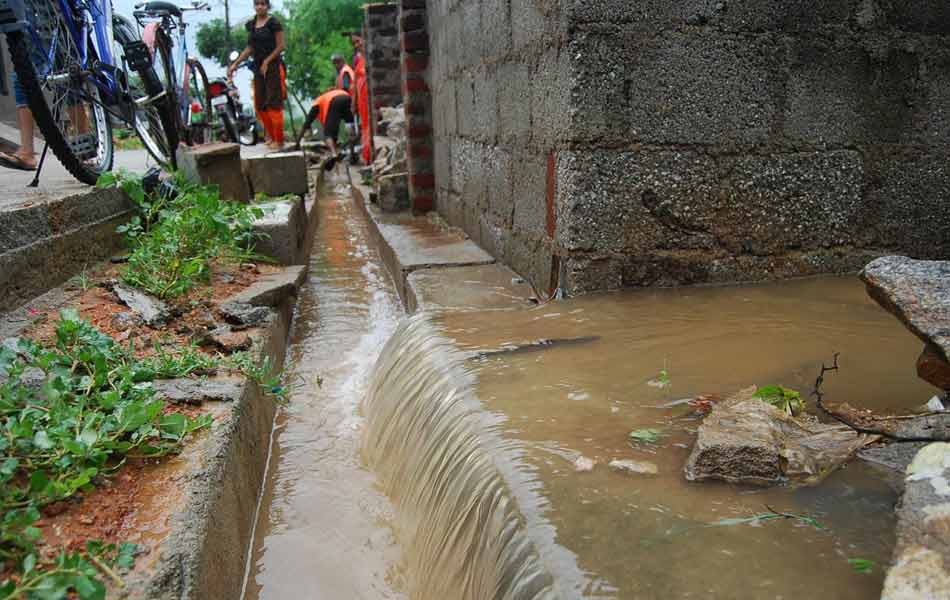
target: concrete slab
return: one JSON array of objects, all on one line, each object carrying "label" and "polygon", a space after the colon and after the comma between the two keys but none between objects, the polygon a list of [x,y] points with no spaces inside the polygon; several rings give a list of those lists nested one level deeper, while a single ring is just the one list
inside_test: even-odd
[{"label": "concrete slab", "polygon": [[407,308],[411,313],[422,310],[439,311],[457,311],[516,310],[536,306],[529,300],[534,294],[532,287],[507,266],[496,264],[419,270],[409,274],[407,284]]},{"label": "concrete slab", "polygon": [[259,204],[267,212],[264,217],[255,221],[253,230],[260,236],[255,243],[256,252],[273,258],[283,265],[302,264],[306,261],[309,248],[306,242],[308,236],[307,217],[303,199],[299,197],[291,200]]},{"label": "concrete slab", "polygon": [[241,147],[236,144],[218,142],[194,147],[179,146],[177,155],[179,170],[189,182],[218,186],[222,198],[237,202],[248,202],[250,198],[250,188],[242,170],[241,157]]},{"label": "concrete slab", "polygon": [[417,270],[441,267],[457,267],[492,264],[496,260],[473,242],[462,232],[449,226],[435,212],[422,216],[416,216],[408,212],[386,213],[369,201],[370,188],[361,183],[357,169],[350,167],[349,172],[354,200],[367,215],[372,229],[378,238],[381,256],[393,276],[399,294],[408,309],[409,293],[407,289],[407,277]]},{"label": "concrete slab", "polygon": [[242,166],[248,178],[252,195],[263,194],[270,196],[280,196],[288,194],[306,195],[308,191],[308,184],[307,163],[303,152],[277,152],[258,156],[246,156],[242,161]]}]

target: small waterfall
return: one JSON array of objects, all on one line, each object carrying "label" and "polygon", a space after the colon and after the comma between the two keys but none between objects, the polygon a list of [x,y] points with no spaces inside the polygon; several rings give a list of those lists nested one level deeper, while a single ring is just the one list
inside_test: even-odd
[{"label": "small waterfall", "polygon": [[378,361],[363,408],[367,421],[363,442],[363,456],[375,470],[384,488],[396,506],[396,526],[408,564],[410,597],[414,600],[544,600],[562,597],[549,569],[544,566],[508,481],[518,478],[517,449],[497,435],[497,419],[482,409],[474,393],[475,376],[465,367],[467,356],[441,335],[423,314],[408,319],[388,342]]}]

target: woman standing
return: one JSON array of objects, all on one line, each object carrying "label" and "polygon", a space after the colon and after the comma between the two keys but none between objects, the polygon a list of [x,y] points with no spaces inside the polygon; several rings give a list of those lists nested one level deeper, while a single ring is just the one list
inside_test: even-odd
[{"label": "woman standing", "polygon": [[269,0],[254,0],[255,17],[246,24],[248,35],[248,45],[242,52],[236,61],[229,66],[228,71],[229,80],[239,64],[252,54],[256,69],[254,76],[254,100],[255,108],[270,139],[267,146],[274,149],[284,147],[284,118],[283,113],[284,95],[281,75],[284,70],[280,56],[285,48],[284,34],[282,24],[274,17],[269,14],[270,6]]},{"label": "woman standing", "polygon": [[363,41],[360,36],[351,33],[351,41],[354,51],[353,63],[356,77],[356,92],[353,96],[353,102],[354,106],[353,113],[359,115],[362,152],[362,157],[366,165],[372,165],[372,156],[373,128],[370,119],[368,85],[365,64]]}]

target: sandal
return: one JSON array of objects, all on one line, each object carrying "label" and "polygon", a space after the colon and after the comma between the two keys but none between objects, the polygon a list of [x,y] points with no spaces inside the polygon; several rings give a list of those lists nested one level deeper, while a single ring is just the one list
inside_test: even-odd
[{"label": "sandal", "polygon": [[0,152],[0,166],[12,169],[31,172],[36,171],[37,167],[28,165],[23,158],[15,154],[9,154]]}]

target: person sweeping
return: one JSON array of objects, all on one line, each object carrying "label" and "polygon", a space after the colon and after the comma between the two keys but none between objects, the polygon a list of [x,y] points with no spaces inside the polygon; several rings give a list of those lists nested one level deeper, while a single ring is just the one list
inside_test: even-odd
[{"label": "person sweeping", "polygon": [[284,144],[284,89],[282,80],[283,66],[280,56],[285,48],[285,43],[283,27],[279,20],[270,14],[270,0],[254,0],[255,16],[245,26],[248,32],[248,45],[228,68],[228,78],[231,79],[238,65],[252,55],[255,67],[254,80],[254,102],[256,111],[270,139],[267,146],[274,149],[282,148]]},{"label": "person sweeping", "polygon": [[332,154],[331,158],[327,164],[327,169],[331,168],[339,158],[339,150],[337,143],[341,129],[342,123],[351,124],[355,121],[351,106],[352,99],[344,90],[332,89],[318,97],[314,102],[300,131],[295,145],[299,149],[302,138],[316,120],[319,120],[323,128],[324,138]]}]

